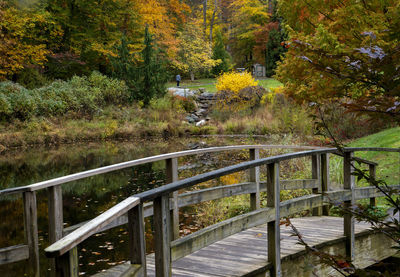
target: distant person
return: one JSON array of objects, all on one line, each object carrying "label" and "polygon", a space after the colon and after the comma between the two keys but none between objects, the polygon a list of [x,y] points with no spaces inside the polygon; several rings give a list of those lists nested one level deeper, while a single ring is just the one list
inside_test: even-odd
[{"label": "distant person", "polygon": [[177,87],[179,87],[180,81],[181,81],[181,77],[179,74],[177,75],[176,76]]}]

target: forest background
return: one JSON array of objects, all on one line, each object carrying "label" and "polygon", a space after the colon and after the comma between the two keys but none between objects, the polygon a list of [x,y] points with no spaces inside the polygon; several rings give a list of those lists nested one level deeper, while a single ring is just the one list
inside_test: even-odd
[{"label": "forest background", "polygon": [[[218,134],[244,133],[251,135],[289,134],[314,143],[314,117],[322,110],[334,134],[345,140],[366,135],[397,123],[399,119],[400,105],[399,97],[400,77],[399,55],[400,3],[392,0],[355,1],[235,0],[88,0],[55,0],[19,1],[0,1],[0,144],[6,147],[38,143],[54,144],[81,140],[116,139],[149,135]],[[227,111],[214,109],[210,123],[202,127],[185,124],[185,115],[195,109],[192,100],[166,95],[165,84],[179,74],[185,79],[212,78],[237,68],[250,69],[255,62],[266,66],[266,75],[277,79],[284,85],[277,89],[267,89],[262,98],[248,105],[242,100],[243,108]]]}]

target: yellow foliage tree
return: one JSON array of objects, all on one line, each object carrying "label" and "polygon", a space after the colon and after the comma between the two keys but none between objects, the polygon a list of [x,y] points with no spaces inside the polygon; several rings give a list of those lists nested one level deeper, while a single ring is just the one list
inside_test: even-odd
[{"label": "yellow foliage tree", "polygon": [[42,66],[46,60],[46,56],[50,53],[47,46],[52,44],[56,39],[62,35],[61,28],[52,20],[47,12],[28,13],[26,10],[18,10],[14,8],[5,6],[5,3],[0,1],[0,80],[7,78],[20,71],[26,66],[37,65]]},{"label": "yellow foliage tree", "polygon": [[178,37],[180,40],[180,48],[178,52],[177,61],[174,66],[180,71],[190,74],[191,80],[194,81],[194,76],[198,71],[203,70],[209,70],[213,67],[219,64],[221,60],[216,60],[212,59],[212,55],[211,44],[203,38],[201,30],[198,25],[194,24],[188,24],[183,32],[179,33]]}]

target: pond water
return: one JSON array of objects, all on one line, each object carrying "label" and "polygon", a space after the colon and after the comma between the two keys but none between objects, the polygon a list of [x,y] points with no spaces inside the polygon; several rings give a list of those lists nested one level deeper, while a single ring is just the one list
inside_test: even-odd
[{"label": "pond water", "polygon": [[[159,154],[202,147],[239,144],[261,144],[274,143],[271,139],[215,138],[186,139],[121,142],[88,143],[83,145],[67,145],[54,148],[36,148],[11,151],[0,156],[0,189],[11,187],[22,186],[49,179],[86,170],[121,162]],[[165,176],[165,163],[161,161],[88,178],[62,185],[63,190],[64,224],[67,227],[93,218],[122,200],[129,196],[164,184]],[[90,275],[115,265],[126,261],[129,251],[127,247],[127,230],[124,225],[93,236],[78,246],[80,270],[82,275]],[[0,198],[0,248],[24,243],[22,198],[18,194]],[[248,151],[236,151],[234,155],[230,152],[180,158],[179,163],[179,177],[183,178],[198,174],[207,170],[219,168],[248,159]],[[42,190],[37,193],[39,239],[41,256],[40,263],[42,277],[48,275],[49,262],[44,256],[43,249],[48,246],[47,191]],[[0,266],[0,276],[26,276],[28,265],[26,261]],[[146,222],[147,251],[152,251],[151,217]],[[186,218],[185,224],[192,224]]]}]

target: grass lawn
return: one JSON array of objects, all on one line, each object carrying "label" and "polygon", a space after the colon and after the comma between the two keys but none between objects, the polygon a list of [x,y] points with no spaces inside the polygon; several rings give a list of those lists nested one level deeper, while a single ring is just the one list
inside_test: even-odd
[{"label": "grass lawn", "polygon": [[[356,155],[365,159],[377,162],[378,163],[377,170],[377,179],[383,179],[389,184],[400,184],[400,153],[394,152],[371,152],[357,152]],[[349,147],[372,147],[395,148],[400,148],[400,127],[385,130],[375,134],[367,136],[350,143]]]},{"label": "grass lawn", "polygon": [[[215,86],[216,82],[216,78],[211,78],[207,79],[199,79],[192,82],[189,80],[185,80],[181,81],[180,86],[186,88],[193,89],[204,88],[209,92],[215,93],[217,90]],[[267,89],[282,86],[282,84],[278,81],[272,78],[263,78],[258,80],[259,81],[259,85],[262,86]],[[176,86],[176,82],[168,82],[166,87],[174,87]]]}]

